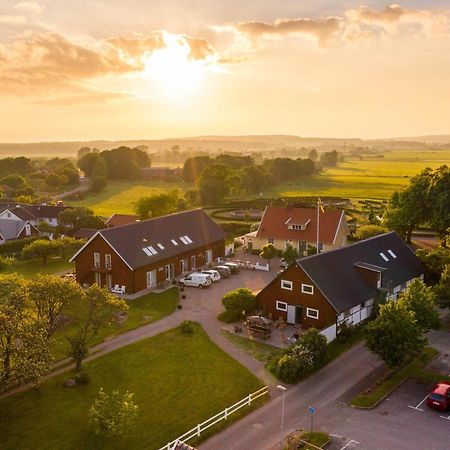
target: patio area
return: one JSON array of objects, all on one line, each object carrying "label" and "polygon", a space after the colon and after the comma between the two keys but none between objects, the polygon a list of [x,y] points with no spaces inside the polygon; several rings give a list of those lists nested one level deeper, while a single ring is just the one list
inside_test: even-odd
[{"label": "patio area", "polygon": [[224,325],[221,330],[223,330],[241,337],[274,346],[280,348],[285,348],[287,347],[296,341],[296,336],[300,336],[305,330],[299,325],[292,325],[276,322],[278,321],[272,321],[270,332],[265,338],[259,337],[258,334],[249,329],[247,322],[242,322]]}]

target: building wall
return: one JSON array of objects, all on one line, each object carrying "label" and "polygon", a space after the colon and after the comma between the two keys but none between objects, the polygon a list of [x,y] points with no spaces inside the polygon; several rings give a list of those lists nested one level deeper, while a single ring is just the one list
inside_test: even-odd
[{"label": "building wall", "polygon": [[[196,267],[198,268],[205,265],[205,251],[211,249],[213,261],[219,257],[223,257],[225,245],[224,240],[219,241],[199,248],[186,251],[172,258],[151,263],[133,271],[128,267],[103,238],[97,236],[91,242],[75,259],[76,280],[82,285],[86,284],[90,285],[95,283],[96,277],[95,272],[100,273],[101,286],[107,286],[107,275],[111,275],[111,284],[113,288],[116,285],[125,286],[126,293],[134,293],[147,288],[147,272],[155,270],[157,277],[157,285],[166,281],[165,265],[169,264],[173,264],[174,272],[174,277],[181,274],[181,270],[180,260],[187,259],[187,266],[184,271],[192,271],[191,256],[196,255]],[[94,253],[100,253],[100,265],[98,269],[94,271]],[[111,254],[111,270],[107,270],[105,263],[105,254]]]},{"label": "building wall", "polygon": [[[265,315],[271,313],[274,320],[280,317],[287,321],[287,312],[281,311],[276,308],[276,301],[286,302],[289,305],[302,306],[302,312],[301,323],[304,328],[314,327],[320,329],[324,328],[336,322],[336,312],[307,275],[297,265],[293,265],[280,274],[276,279],[260,292],[257,296],[257,301],[258,307],[262,310]],[[301,288],[302,283],[314,286],[314,290],[313,294],[302,293]],[[307,317],[307,308],[319,310],[319,315],[318,319]],[[292,290],[281,289],[281,280],[292,281]]]}]

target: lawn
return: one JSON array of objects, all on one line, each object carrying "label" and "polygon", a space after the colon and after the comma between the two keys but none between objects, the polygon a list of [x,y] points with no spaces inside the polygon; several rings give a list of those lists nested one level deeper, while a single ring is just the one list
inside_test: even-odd
[{"label": "lawn", "polygon": [[[90,362],[85,366],[91,380],[88,385],[65,389],[62,384],[66,376],[59,376],[46,381],[39,389],[24,392],[0,401],[0,424],[1,448],[7,450],[47,449],[58,450],[83,449],[157,449],[196,425],[261,387],[262,383],[247,370],[211,342],[201,327],[196,325],[195,333],[189,336],[181,334],[177,328],[120,349]],[[88,424],[88,411],[101,386],[107,392],[115,389],[132,392],[140,410],[136,425],[128,434],[116,439],[100,439],[93,434]]]},{"label": "lawn", "polygon": [[23,260],[17,260],[2,273],[17,273],[22,275],[26,278],[32,278],[39,274],[55,274],[73,269],[74,267],[73,263],[68,262],[71,255],[64,258],[54,257],[49,258],[46,265],[43,265],[42,260],[43,259],[21,261]]},{"label": "lawn", "polygon": [[167,191],[176,188],[183,191],[192,187],[182,182],[170,182],[157,180],[146,181],[142,180],[134,181],[109,181],[105,191],[96,195],[89,195],[86,199],[74,202],[70,202],[70,206],[83,206],[92,209],[96,214],[107,217],[112,215],[113,213],[134,214],[133,204],[142,197]]},{"label": "lawn", "polygon": [[[414,378],[429,382],[438,382],[439,380],[446,379],[444,375],[427,371],[423,369],[433,358],[437,356],[438,351],[432,348],[426,348],[422,356],[416,358],[404,367],[392,373],[384,379],[380,381],[377,386],[369,391],[366,389],[355,397],[351,403],[354,406],[362,408],[373,408],[388,395],[396,389],[403,382],[409,378]],[[450,382],[450,377],[447,378]]]},{"label": "lawn", "polygon": [[[103,327],[99,331],[97,335],[90,345],[95,345],[108,338],[156,321],[174,312],[179,302],[179,293],[177,288],[173,288],[161,293],[151,293],[134,300],[126,301],[129,307],[127,319],[121,323],[113,323]],[[68,346],[65,335],[71,333],[70,324],[66,329],[57,331],[53,338],[53,354],[56,359],[62,359],[66,357]]]}]

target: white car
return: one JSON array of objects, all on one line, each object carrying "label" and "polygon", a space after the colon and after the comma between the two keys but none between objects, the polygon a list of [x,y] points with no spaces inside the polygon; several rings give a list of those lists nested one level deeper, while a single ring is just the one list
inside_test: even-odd
[{"label": "white car", "polygon": [[210,286],[212,282],[211,279],[210,275],[202,273],[193,273],[191,274],[186,276],[180,279],[179,282],[180,287],[187,286],[203,288],[204,287]]},{"label": "white car", "polygon": [[206,274],[210,276],[212,281],[215,282],[219,281],[221,278],[221,277],[220,273],[216,270],[209,269],[211,270],[202,270],[201,273]]}]

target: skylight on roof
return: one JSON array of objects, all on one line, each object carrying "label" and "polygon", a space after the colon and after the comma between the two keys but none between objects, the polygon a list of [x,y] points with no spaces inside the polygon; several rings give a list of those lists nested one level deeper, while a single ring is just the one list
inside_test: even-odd
[{"label": "skylight on roof", "polygon": [[152,256],[152,254],[147,247],[146,247],[142,249],[147,256]]},{"label": "skylight on roof", "polygon": [[192,243],[193,242],[189,236],[185,235],[184,237],[185,239],[188,243]]},{"label": "skylight on roof", "polygon": [[148,246],[150,247],[147,247],[149,251],[150,251],[152,255],[154,255],[158,253],[154,248],[153,246]]},{"label": "skylight on roof", "polygon": [[165,247],[160,243],[157,244],[157,245],[161,250],[165,250]]},{"label": "skylight on roof", "polygon": [[173,245],[177,246],[178,244],[178,242],[174,239],[173,239],[170,241],[174,244]]},{"label": "skylight on roof", "polygon": [[188,245],[188,241],[186,240],[184,236],[182,236],[179,238],[183,244]]},{"label": "skylight on roof", "polygon": [[397,258],[396,254],[390,249],[389,248],[388,252],[394,259]]},{"label": "skylight on roof", "polygon": [[381,251],[380,255],[383,259],[384,261],[388,262],[389,260],[387,256],[382,252]]}]

